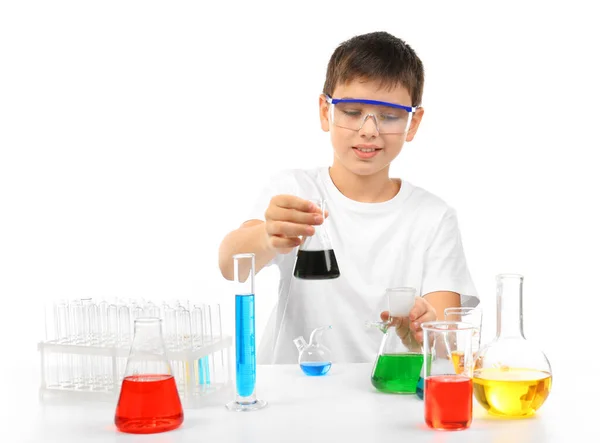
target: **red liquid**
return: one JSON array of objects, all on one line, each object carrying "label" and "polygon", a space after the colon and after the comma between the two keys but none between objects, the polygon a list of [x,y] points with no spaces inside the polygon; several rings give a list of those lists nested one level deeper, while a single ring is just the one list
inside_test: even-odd
[{"label": "red liquid", "polygon": [[169,431],[175,429],[183,423],[183,412],[180,399],[173,376],[169,375],[137,375],[126,377],[123,381],[115,415],[115,424],[119,431],[129,433],[143,434]]},{"label": "red liquid", "polygon": [[473,390],[472,379],[458,375],[442,375],[438,376],[432,376],[425,379],[425,421],[428,426],[435,429],[452,430],[466,429],[470,426],[472,419],[472,406]]}]

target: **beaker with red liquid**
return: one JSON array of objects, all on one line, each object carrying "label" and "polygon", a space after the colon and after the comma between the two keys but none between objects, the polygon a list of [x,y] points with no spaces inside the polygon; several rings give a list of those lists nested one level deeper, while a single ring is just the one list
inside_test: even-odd
[{"label": "beaker with red liquid", "polygon": [[472,379],[458,375],[440,375],[438,376],[431,376],[425,380],[425,421],[428,426],[435,429],[464,429],[470,426],[472,419],[472,400],[473,392]]},{"label": "beaker with red liquid", "polygon": [[[423,377],[424,383],[425,422],[430,428],[440,430],[462,430],[470,427],[472,420],[473,392],[473,355],[472,351],[474,325],[465,322],[447,321],[436,321],[422,323],[424,335],[423,343],[424,357]],[[463,365],[455,365],[452,357],[458,353],[464,355]]]},{"label": "beaker with red liquid", "polygon": [[118,430],[127,433],[144,434],[164,432],[178,428],[183,422],[184,416],[182,406],[177,388],[166,353],[161,327],[161,320],[157,318],[137,318],[134,324],[134,335],[117,406],[114,421]]}]

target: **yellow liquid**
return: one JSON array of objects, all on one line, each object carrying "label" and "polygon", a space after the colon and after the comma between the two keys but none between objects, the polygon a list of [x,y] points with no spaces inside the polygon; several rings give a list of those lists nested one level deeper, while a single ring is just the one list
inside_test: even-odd
[{"label": "yellow liquid", "polygon": [[490,414],[512,417],[521,417],[531,415],[542,406],[550,392],[552,380],[551,374],[538,370],[515,368],[486,368],[474,372],[473,387],[475,398]]},{"label": "yellow liquid", "polygon": [[[452,351],[451,356],[453,364],[456,374],[463,374],[464,370],[464,352],[460,351]],[[479,368],[478,367],[478,362],[475,362],[475,369]],[[475,357],[476,353],[473,353],[473,359],[475,359]],[[473,363],[472,361],[471,364]]]},{"label": "yellow liquid", "polygon": [[464,353],[461,351],[452,351],[451,356],[454,367],[456,374],[462,374],[464,370]]}]

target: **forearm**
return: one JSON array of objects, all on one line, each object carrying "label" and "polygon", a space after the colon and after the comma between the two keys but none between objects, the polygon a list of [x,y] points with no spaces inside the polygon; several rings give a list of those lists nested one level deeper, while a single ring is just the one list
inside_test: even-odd
[{"label": "forearm", "polygon": [[436,321],[444,321],[444,309],[452,307],[461,307],[460,295],[458,293],[446,291],[438,291],[436,292],[432,292],[425,295],[424,299],[432,306],[436,313]]},{"label": "forearm", "polygon": [[[233,280],[234,276],[234,270],[233,255],[241,253],[255,253],[255,272],[257,273],[276,256],[276,251],[269,248],[265,231],[264,222],[256,220],[246,223],[236,230],[229,233],[223,240],[219,249],[219,265],[222,275],[228,280]],[[244,261],[240,261],[239,275],[242,282],[246,279],[249,272],[249,262],[246,266]]]}]

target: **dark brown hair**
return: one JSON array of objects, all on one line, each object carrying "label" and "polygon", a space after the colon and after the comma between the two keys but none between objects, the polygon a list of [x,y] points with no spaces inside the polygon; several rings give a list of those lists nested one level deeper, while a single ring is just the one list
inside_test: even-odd
[{"label": "dark brown hair", "polygon": [[421,61],[413,49],[402,40],[386,32],[374,32],[356,36],[340,44],[333,53],[328,64],[323,93],[332,96],[334,90],[337,85],[359,79],[379,81],[383,87],[394,87],[401,85],[409,91],[412,101],[412,106],[421,106],[424,83],[424,69]]}]

